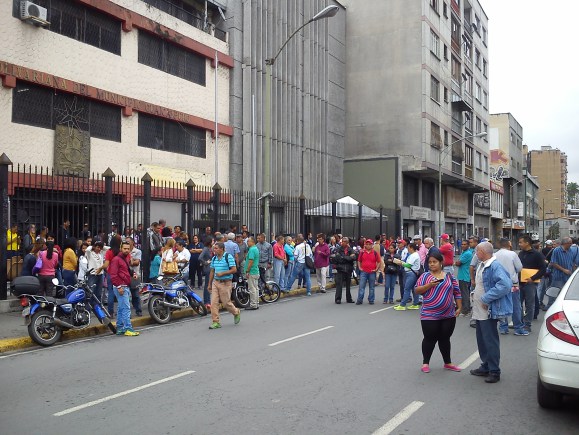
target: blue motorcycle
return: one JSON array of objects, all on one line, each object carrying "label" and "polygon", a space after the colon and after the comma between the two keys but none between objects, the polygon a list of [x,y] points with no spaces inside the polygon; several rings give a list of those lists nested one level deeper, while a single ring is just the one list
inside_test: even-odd
[{"label": "blue motorcycle", "polygon": [[58,286],[58,281],[54,278],[53,283],[61,289],[70,290],[69,294],[64,298],[56,298],[36,295],[41,287],[37,277],[18,277],[12,283],[12,293],[20,298],[23,309],[22,315],[28,328],[28,332],[32,340],[42,346],[51,346],[61,338],[63,330],[78,330],[87,328],[91,321],[91,311],[96,316],[100,323],[106,325],[116,335],[116,327],[112,322],[110,314],[93,292],[86,282],[81,281],[74,286]]},{"label": "blue motorcycle", "polygon": [[143,293],[148,295],[148,311],[151,317],[156,323],[163,324],[168,323],[171,319],[173,311],[191,308],[201,316],[207,315],[208,311],[201,298],[184,281],[181,272],[173,277],[158,276],[158,280],[163,284],[153,284],[155,283],[143,284]]}]

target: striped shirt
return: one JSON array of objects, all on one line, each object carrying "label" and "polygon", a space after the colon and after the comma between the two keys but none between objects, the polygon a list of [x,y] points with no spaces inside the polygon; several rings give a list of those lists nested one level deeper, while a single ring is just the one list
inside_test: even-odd
[{"label": "striped shirt", "polygon": [[[444,280],[434,287],[430,289],[423,294],[423,303],[421,309],[421,320],[437,320],[455,317],[455,300],[461,299],[461,294],[458,283],[452,274],[446,274]],[[422,286],[436,279],[430,272],[426,272],[418,278],[416,286]]]},{"label": "striped shirt", "polygon": [[[563,268],[572,271],[574,270],[574,266],[577,265],[578,255],[578,248],[572,246],[566,252],[561,245],[560,247],[555,248],[552,254],[551,263],[557,264]],[[569,276],[565,274],[556,268],[552,268],[552,276],[553,282],[566,282]]]}]

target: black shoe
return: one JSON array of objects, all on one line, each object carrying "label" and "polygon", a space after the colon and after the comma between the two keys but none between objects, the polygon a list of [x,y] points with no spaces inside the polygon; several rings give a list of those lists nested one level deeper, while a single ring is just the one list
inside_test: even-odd
[{"label": "black shoe", "polygon": [[487,383],[496,383],[500,381],[500,374],[493,373],[489,373],[487,377],[486,377],[484,381]]},{"label": "black shoe", "polygon": [[369,302],[370,305],[374,305],[374,302]]},{"label": "black shoe", "polygon": [[337,304],[341,304],[341,301],[340,300],[336,300],[335,303]]},{"label": "black shoe", "polygon": [[476,328],[476,320],[471,320],[470,323],[470,327],[475,328]]},{"label": "black shoe", "polygon": [[141,311],[137,311],[139,312],[136,312],[136,316],[138,317],[142,317],[143,313]]},{"label": "black shoe", "polygon": [[470,375],[485,377],[490,376],[490,372],[482,370],[479,368],[470,370]]},{"label": "black shoe", "polygon": [[355,301],[351,300],[347,300],[347,303],[355,303]]},{"label": "black shoe", "polygon": [[258,307],[248,307],[244,309],[247,311],[248,310],[257,310],[260,308]]},{"label": "black shoe", "polygon": [[360,301],[356,301],[356,305],[360,305],[363,303]]}]

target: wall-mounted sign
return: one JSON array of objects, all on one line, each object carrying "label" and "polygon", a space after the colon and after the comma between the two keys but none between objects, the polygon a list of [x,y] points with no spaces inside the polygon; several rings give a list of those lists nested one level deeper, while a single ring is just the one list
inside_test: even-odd
[{"label": "wall-mounted sign", "polygon": [[432,220],[432,210],[428,208],[415,206],[410,206],[410,219],[419,220]]}]

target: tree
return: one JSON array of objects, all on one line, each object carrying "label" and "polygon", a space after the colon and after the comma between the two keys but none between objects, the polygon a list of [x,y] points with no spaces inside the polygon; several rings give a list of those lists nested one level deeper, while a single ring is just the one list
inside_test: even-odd
[{"label": "tree", "polygon": [[571,205],[573,208],[577,208],[576,200],[578,195],[579,195],[579,185],[575,182],[571,182],[567,184],[567,203]]},{"label": "tree", "polygon": [[548,234],[548,238],[552,240],[555,240],[559,238],[560,233],[559,222],[555,222],[552,226],[549,227]]}]

